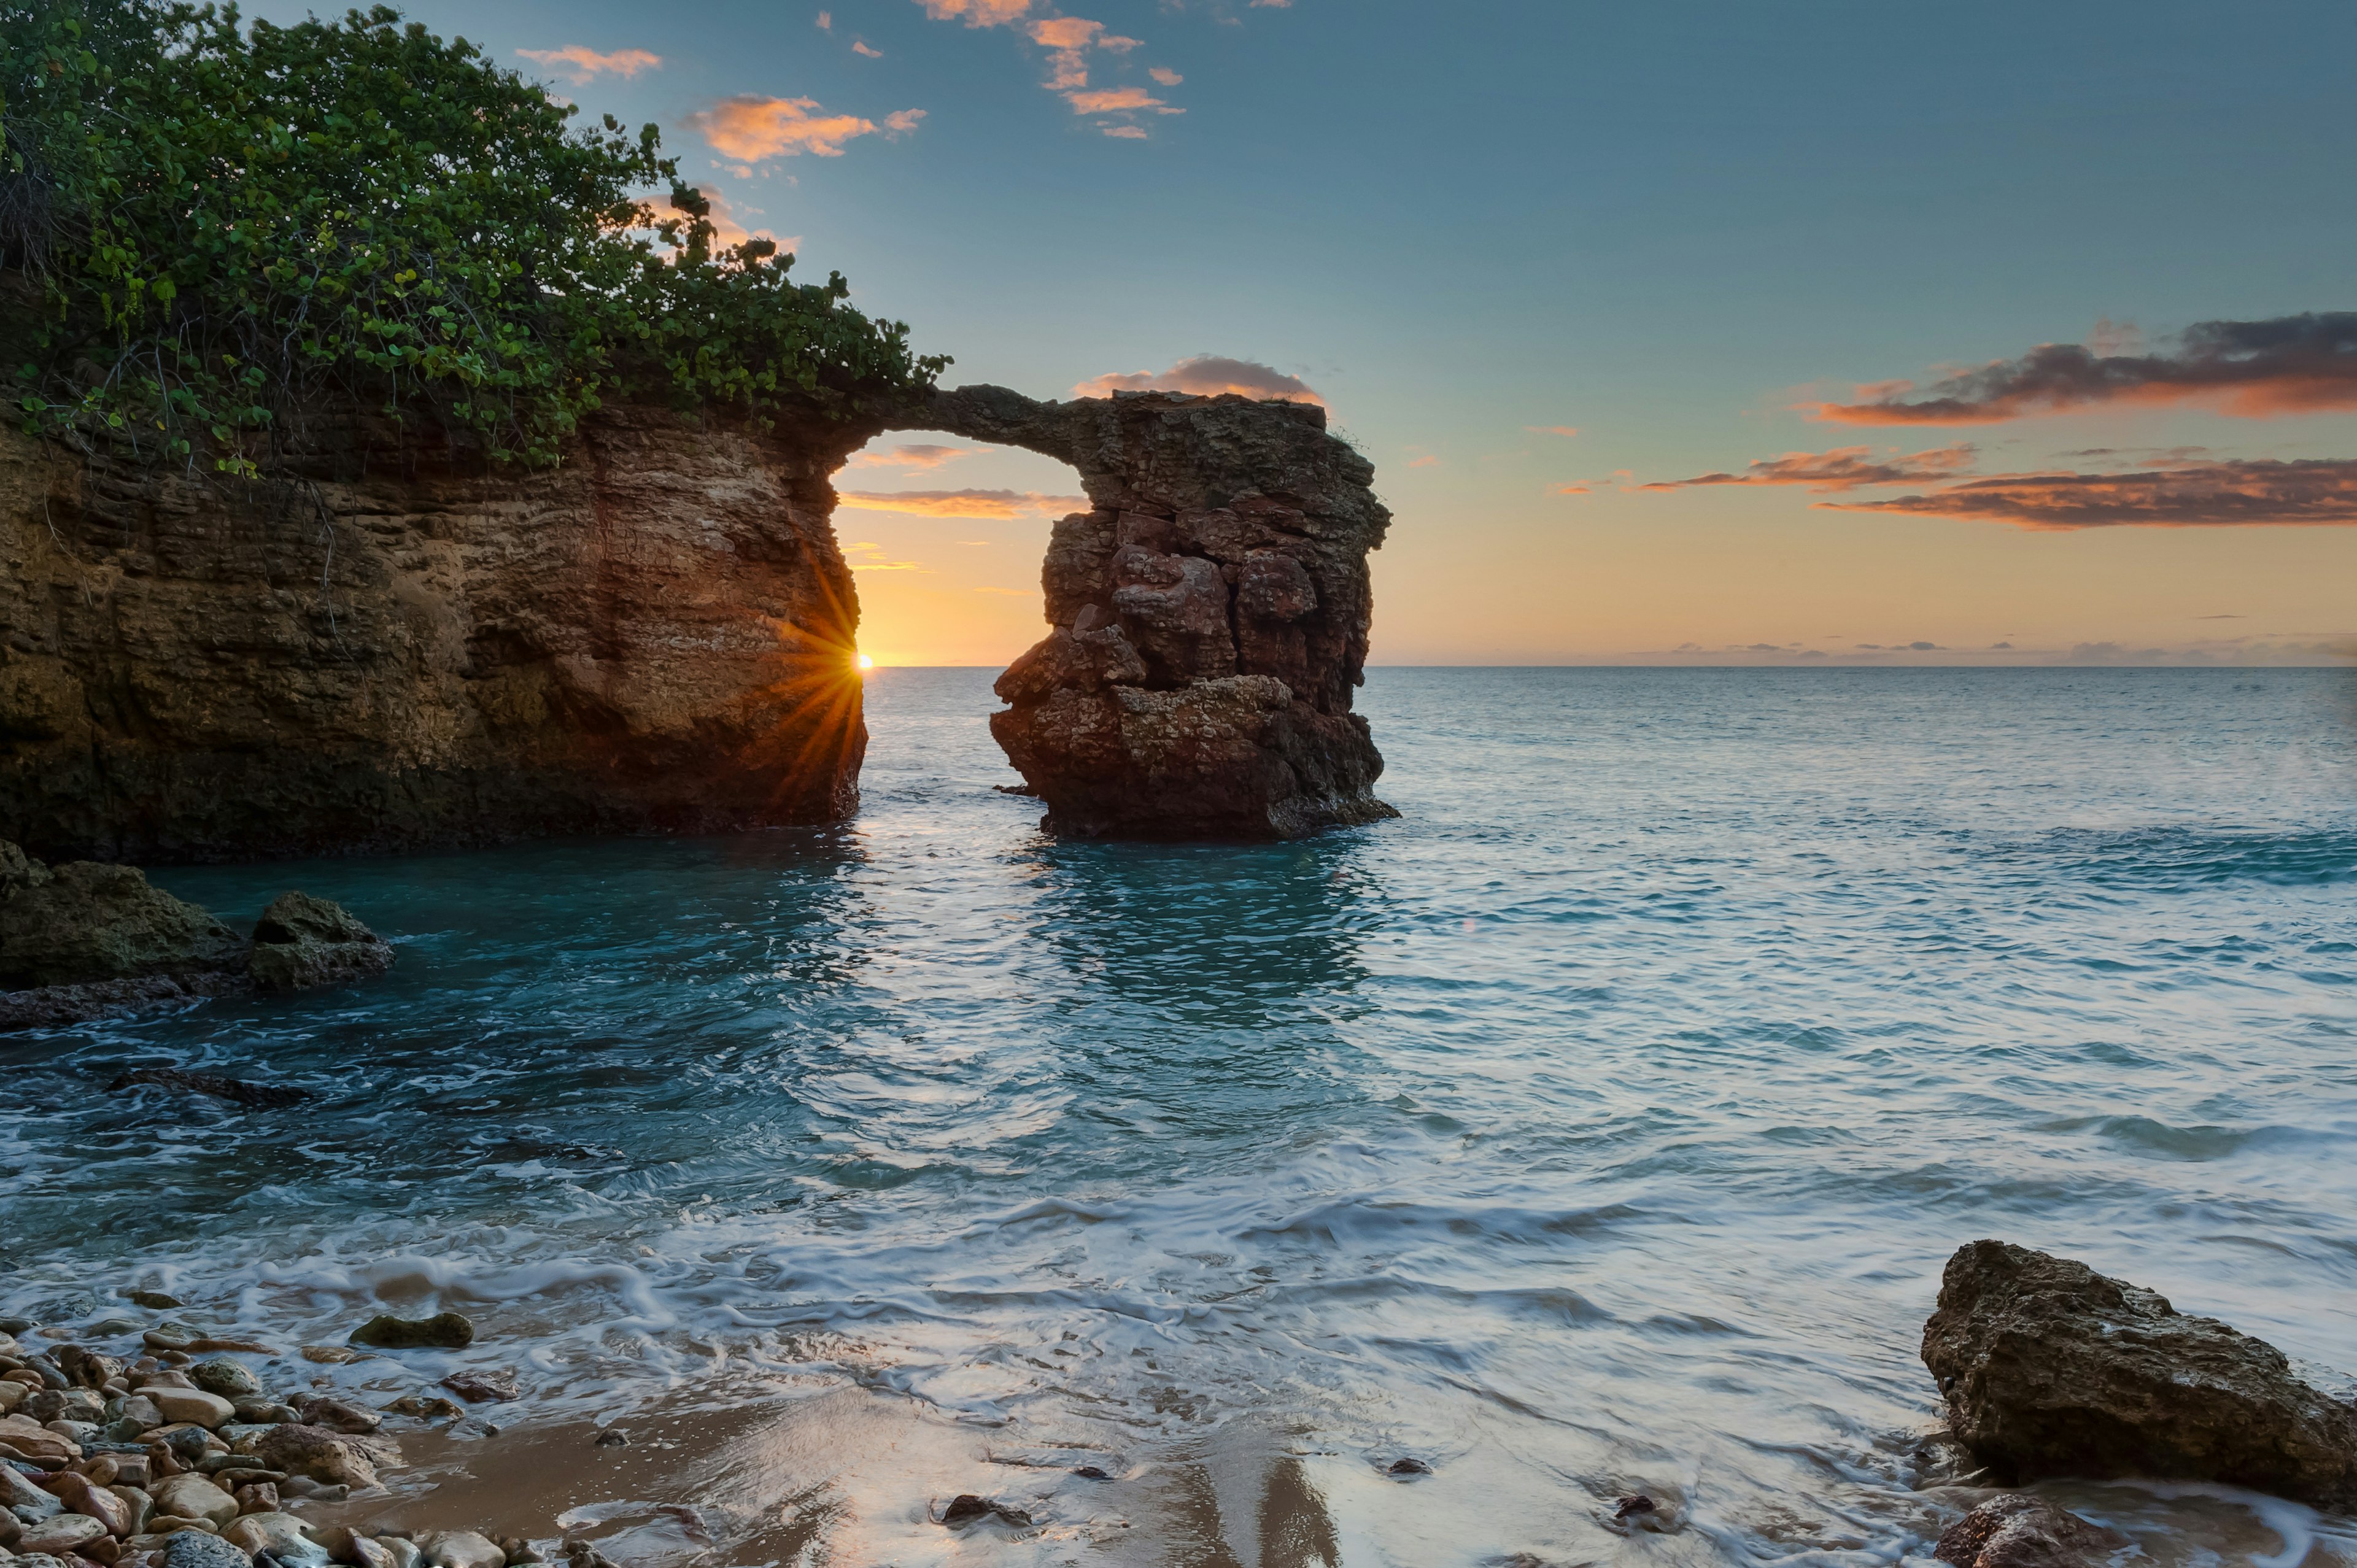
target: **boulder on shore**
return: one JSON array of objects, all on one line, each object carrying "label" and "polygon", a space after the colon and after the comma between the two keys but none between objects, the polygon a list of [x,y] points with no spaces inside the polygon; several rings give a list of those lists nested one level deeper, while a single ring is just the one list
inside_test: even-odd
[{"label": "boulder on shore", "polygon": [[2010,1492],[1981,1504],[1942,1534],[1932,1555],[1954,1568],[2092,1568],[2115,1562],[2133,1544],[2122,1534],[2029,1495]]},{"label": "boulder on shore", "polygon": [[263,991],[296,990],[373,978],[387,972],[394,960],[392,947],[339,905],[295,890],[279,896],[264,911],[254,929],[251,968],[255,984]]},{"label": "boulder on shore", "polygon": [[50,867],[29,858],[14,843],[0,843],[0,987],[23,989],[233,972],[243,966],[244,946],[229,928],[202,909],[154,886],[135,867],[76,861]]},{"label": "boulder on shore", "polygon": [[0,1030],[70,1025],[157,1004],[253,989],[285,991],[371,978],[392,967],[393,949],[338,905],[297,892],[284,894],[266,909],[249,944],[209,912],[154,886],[134,867],[85,861],[45,866],[13,843],[0,842]]},{"label": "boulder on shore", "polygon": [[2180,1315],[2158,1294],[2097,1273],[2083,1263],[1985,1239],[1960,1248],[1946,1266],[1936,1311],[1926,1325],[1921,1355],[1945,1398],[1956,1437],[2008,1484],[2060,1476],[2197,1480],[2246,1487],[2332,1510],[2357,1509],[2357,1411],[2302,1380],[2282,1351],[2213,1319]]}]

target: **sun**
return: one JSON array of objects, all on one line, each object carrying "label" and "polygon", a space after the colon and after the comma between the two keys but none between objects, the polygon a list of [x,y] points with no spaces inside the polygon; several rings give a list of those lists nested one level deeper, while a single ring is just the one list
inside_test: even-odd
[{"label": "sun", "polygon": [[863,652],[855,655],[855,664],[857,669],[863,671],[874,669],[874,660],[872,657]]}]

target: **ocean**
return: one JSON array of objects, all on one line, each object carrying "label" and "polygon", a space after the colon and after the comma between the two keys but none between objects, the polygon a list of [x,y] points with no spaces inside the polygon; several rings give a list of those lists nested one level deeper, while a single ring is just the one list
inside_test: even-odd
[{"label": "ocean", "polygon": [[[872,673],[864,809],[844,827],[715,839],[535,843],[466,854],[157,871],[155,880],[241,924],[288,886],[340,900],[399,947],[386,981],[0,1040],[0,1310],[71,1316],[78,1285],[164,1288],[190,1302],[182,1318],[332,1344],[371,1311],[458,1308],[483,1326],[469,1352],[298,1369],[375,1402],[459,1363],[517,1368],[533,1391],[499,1418],[512,1429],[694,1413],[734,1465],[672,1477],[704,1523],[663,1525],[647,1470],[601,1515],[625,1563],[1104,1563],[1190,1564],[1895,1563],[1923,1553],[1962,1494],[1936,1491],[1938,1400],[1917,1350],[1948,1253],[1986,1235],[2077,1257],[2330,1368],[2357,1364],[2357,674],[2345,671],[1371,669],[1362,696],[1401,820],[1275,846],[1065,843],[1044,835],[986,732],[992,671],[885,669]],[[2111,1485],[2054,1490],[2187,1568],[2357,1563],[2357,1523],[2227,1491]],[[304,1087],[308,1104],[266,1111],[108,1083],[125,1068],[169,1064]],[[1018,1502],[1032,1526],[933,1522],[958,1491]],[[1663,1529],[1630,1533],[1613,1499],[1654,1497]]]}]

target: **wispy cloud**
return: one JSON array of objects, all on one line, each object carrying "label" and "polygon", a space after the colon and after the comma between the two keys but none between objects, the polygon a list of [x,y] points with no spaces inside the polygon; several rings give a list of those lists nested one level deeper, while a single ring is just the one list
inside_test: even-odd
[{"label": "wispy cloud", "polygon": [[600,75],[617,75],[629,80],[643,70],[657,69],[663,63],[660,56],[640,48],[629,48],[603,54],[577,44],[554,49],[518,49],[516,53],[564,75],[576,84],[585,83]]},{"label": "wispy cloud", "polygon": [[1547,426],[1525,426],[1524,429],[1534,434],[1546,434],[1566,438],[1577,437],[1579,434],[1579,428],[1566,425],[1549,425]]},{"label": "wispy cloud", "polygon": [[1118,113],[1151,112],[1159,114],[1178,114],[1186,112],[1153,96],[1147,90],[1134,85],[1116,88],[1066,91],[1065,96],[1076,113],[1086,114]]},{"label": "wispy cloud", "polygon": [[1263,400],[1282,399],[1324,404],[1324,398],[1299,379],[1258,362],[1214,355],[1198,355],[1179,361],[1162,372],[1109,373],[1074,386],[1073,394],[1082,397],[1106,397],[1117,391],[1172,391],[1200,395],[1216,395],[1231,392]]},{"label": "wispy cloud", "polygon": [[1925,388],[1905,381],[1860,386],[1854,403],[1804,405],[1818,421],[1851,424],[1976,424],[2110,404],[2198,404],[2249,418],[2357,408],[2357,312],[2330,312],[2250,321],[2210,321],[2187,328],[2171,354],[2105,352],[2132,344],[2127,328],[2102,322],[2096,346],[2045,343],[2021,357],[1953,374]]},{"label": "wispy cloud", "polygon": [[[1020,25],[1026,37],[1049,52],[1047,88],[1064,97],[1077,114],[1108,116],[1096,127],[1105,135],[1118,139],[1146,139],[1147,134],[1135,121],[1139,113],[1176,115],[1186,112],[1138,86],[1092,86],[1092,53],[1122,55],[1143,47],[1141,40],[1108,31],[1103,23],[1076,16],[1033,16],[1030,0],[917,0],[927,15],[938,20],[961,20],[970,28]],[[1146,74],[1163,88],[1177,86],[1183,79],[1178,72],[1156,66]]]},{"label": "wispy cloud", "polygon": [[1031,517],[1058,517],[1090,508],[1087,498],[998,489],[964,489],[889,492],[840,491],[839,505],[846,509],[902,513],[941,518],[1006,520]]},{"label": "wispy cloud", "polygon": [[1949,486],[1937,491],[1870,501],[1814,503],[1821,508],[1996,521],[2035,530],[2072,530],[2113,526],[2357,525],[2357,459],[2228,460],[2126,474],[2046,473],[1991,476]]},{"label": "wispy cloud", "polygon": [[1065,91],[1086,88],[1088,81],[1088,52],[1092,48],[1122,54],[1140,46],[1140,40],[1107,33],[1102,23],[1079,17],[1063,16],[1033,20],[1026,28],[1032,41],[1050,49],[1051,76],[1048,84],[1051,90]]},{"label": "wispy cloud", "polygon": [[931,572],[931,568],[917,561],[897,560],[889,557],[879,543],[873,542],[855,542],[843,544],[842,549],[850,568],[854,573],[899,571]]},{"label": "wispy cloud", "polygon": [[1970,471],[1976,450],[1967,444],[1938,449],[1877,459],[1868,446],[1844,447],[1820,454],[1792,452],[1772,459],[1754,461],[1740,474],[1715,473],[1675,481],[1655,482],[1635,487],[1640,491],[1665,491],[1695,487],[1729,486],[1804,486],[1819,493],[1850,490],[1869,486],[1918,483],[1948,479]]},{"label": "wispy cloud", "polygon": [[[716,150],[747,164],[776,156],[807,154],[828,157],[842,156],[845,142],[878,133],[879,127],[867,118],[848,114],[821,115],[817,101],[740,95],[685,117]],[[884,130],[899,134],[915,129],[925,112],[910,109],[887,116]]]},{"label": "wispy cloud", "polygon": [[845,466],[853,467],[888,467],[916,470],[928,470],[962,456],[973,454],[977,448],[930,444],[909,444],[891,446],[881,451],[863,451],[854,455]]},{"label": "wispy cloud", "polygon": [[869,59],[883,59],[882,51],[873,48],[862,40],[856,40],[852,46],[854,54]]},{"label": "wispy cloud", "polygon": [[1030,8],[1030,0],[917,0],[928,16],[937,20],[962,20],[970,27],[983,27],[1007,24],[1024,16]]}]

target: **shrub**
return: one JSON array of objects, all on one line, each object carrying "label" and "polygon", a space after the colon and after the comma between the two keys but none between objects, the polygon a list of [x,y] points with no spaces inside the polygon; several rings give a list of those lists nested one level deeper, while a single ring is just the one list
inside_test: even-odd
[{"label": "shrub", "polygon": [[[789,406],[842,413],[866,400],[927,386],[947,360],[911,356],[905,324],[870,319],[846,304],[847,285],[797,285],[770,241],[716,251],[707,201],[679,181],[651,124],[631,136],[613,118],[576,130],[576,113],[460,39],[444,41],[383,6],[285,27],[242,21],[234,6],[158,0],[0,0],[0,251],[11,274],[10,340],[27,429],[81,439],[107,436],[142,452],[250,476],[285,453],[306,409],[340,395],[400,420],[424,412],[447,430],[471,432],[493,458],[548,466],[583,415],[610,398],[658,398],[684,409],[727,408],[764,420]],[[644,192],[669,186],[672,210],[661,215]]]}]

